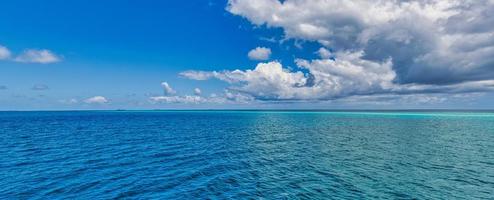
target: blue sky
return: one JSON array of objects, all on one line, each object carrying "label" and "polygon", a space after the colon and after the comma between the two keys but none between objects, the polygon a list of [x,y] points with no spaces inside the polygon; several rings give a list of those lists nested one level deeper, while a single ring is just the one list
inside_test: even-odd
[{"label": "blue sky", "polygon": [[[494,108],[491,101],[494,76],[492,28],[477,28],[493,24],[489,14],[479,15],[470,27],[460,27],[449,25],[479,13],[487,12],[493,7],[490,1],[482,1],[457,12],[446,13],[453,8],[446,5],[404,4],[394,5],[389,9],[423,17],[414,23],[437,27],[437,32],[410,26],[406,16],[396,16],[392,19],[377,17],[369,19],[363,14],[355,14],[359,6],[379,9],[383,6],[361,1],[351,7],[330,1],[317,5],[310,1],[175,1],[18,1],[0,1],[0,110],[116,109],[221,108],[394,108]],[[470,38],[468,42],[455,38],[456,46],[444,42],[460,36]],[[433,8],[425,13],[414,10],[414,6],[428,6]],[[347,14],[324,12],[320,10],[333,9],[347,10]],[[443,18],[451,20],[450,24],[439,20]]]}]

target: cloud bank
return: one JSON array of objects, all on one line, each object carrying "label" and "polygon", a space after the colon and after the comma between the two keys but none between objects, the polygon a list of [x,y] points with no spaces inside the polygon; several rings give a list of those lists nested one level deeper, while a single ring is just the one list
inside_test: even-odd
[{"label": "cloud bank", "polygon": [[226,89],[222,94],[218,95],[214,93],[206,97],[202,95],[202,91],[198,88],[193,89],[194,95],[177,95],[176,93],[167,82],[163,82],[162,85],[166,85],[166,87],[174,91],[173,93],[166,93],[161,96],[155,96],[149,97],[149,102],[154,104],[159,103],[165,103],[188,104],[240,104],[249,103],[255,100],[251,96],[245,95],[238,92],[233,92]]},{"label": "cloud bank", "polygon": [[261,100],[324,100],[345,98],[355,96],[410,95],[414,94],[418,96],[441,94],[453,94],[488,92],[494,90],[494,13],[494,0],[461,1],[457,0],[419,0],[415,1],[395,0],[370,1],[366,0],[349,1],[329,0],[229,0],[226,11],[246,19],[256,26],[271,28],[282,28],[285,39],[317,42],[321,47],[316,53],[321,58],[313,59],[295,59],[296,69],[284,67],[279,61],[260,63],[252,70],[198,71],[191,70],[180,73],[181,76],[196,80],[218,79],[229,83],[231,89]]},{"label": "cloud bank", "polygon": [[393,68],[397,73],[396,81],[402,83],[414,83],[445,84],[476,80],[485,80],[494,78],[494,73],[492,69],[494,62],[494,9],[494,2],[489,0],[464,1],[452,0],[437,0],[401,1],[391,0],[369,1],[365,0],[349,1],[328,0],[324,1],[287,0],[282,2],[275,0],[230,0],[227,9],[233,14],[244,17],[256,25],[265,25],[269,27],[281,27],[284,31],[285,37],[311,41],[317,41],[322,45],[340,51],[363,51],[363,59],[376,62],[381,62],[388,59],[392,60]]}]

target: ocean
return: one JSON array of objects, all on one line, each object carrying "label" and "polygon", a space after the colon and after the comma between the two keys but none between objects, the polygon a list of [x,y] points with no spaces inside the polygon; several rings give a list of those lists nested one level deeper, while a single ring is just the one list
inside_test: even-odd
[{"label": "ocean", "polygon": [[396,111],[153,111],[66,111],[62,112],[0,112],[0,199],[494,199],[494,112]]}]

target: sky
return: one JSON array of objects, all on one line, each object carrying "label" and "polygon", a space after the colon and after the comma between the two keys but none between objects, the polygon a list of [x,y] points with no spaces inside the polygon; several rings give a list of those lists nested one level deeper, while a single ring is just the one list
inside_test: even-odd
[{"label": "sky", "polygon": [[71,110],[116,109],[494,109],[494,0],[461,1],[457,0],[386,0],[374,1],[360,0],[350,1],[328,0],[231,0],[163,1],[97,0],[73,1],[51,0],[47,1],[20,0],[0,2],[0,110]]}]

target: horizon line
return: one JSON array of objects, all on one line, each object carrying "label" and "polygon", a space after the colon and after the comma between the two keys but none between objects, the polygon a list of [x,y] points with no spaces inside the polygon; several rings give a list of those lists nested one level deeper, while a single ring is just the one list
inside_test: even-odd
[{"label": "horizon line", "polygon": [[408,109],[69,109],[65,110],[61,109],[45,110],[0,110],[0,112],[103,112],[107,111],[118,112],[124,112],[128,111],[135,112],[147,112],[151,111],[162,112],[172,111],[176,112],[199,111],[230,111],[249,112],[262,111],[285,112],[494,112],[494,109],[483,109],[479,108],[473,109],[457,109],[439,108],[431,109],[413,108]]}]

